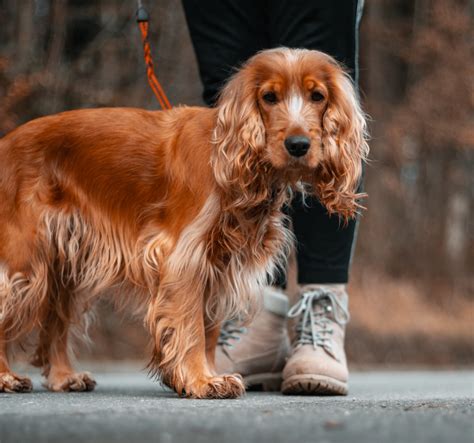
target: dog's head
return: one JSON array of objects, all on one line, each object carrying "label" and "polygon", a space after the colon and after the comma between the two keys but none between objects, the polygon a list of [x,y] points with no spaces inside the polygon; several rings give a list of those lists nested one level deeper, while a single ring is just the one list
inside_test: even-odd
[{"label": "dog's head", "polygon": [[350,77],[333,58],[321,52],[308,50],[280,48],[261,52],[249,60],[232,78],[223,90],[218,103],[218,117],[214,137],[216,145],[214,168],[217,180],[223,187],[235,184],[240,187],[242,203],[252,197],[252,187],[257,181],[261,186],[268,175],[281,177],[291,185],[307,183],[331,213],[336,212],[347,218],[354,216],[358,208],[356,191],[361,175],[361,164],[368,154],[368,146],[365,139],[366,121],[362,112]]}]

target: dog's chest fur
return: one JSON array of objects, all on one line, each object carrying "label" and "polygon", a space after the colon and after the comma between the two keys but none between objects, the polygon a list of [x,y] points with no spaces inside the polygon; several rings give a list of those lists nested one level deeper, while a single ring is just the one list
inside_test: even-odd
[{"label": "dog's chest fur", "polygon": [[244,210],[224,210],[217,213],[215,219],[208,232],[204,237],[206,246],[206,262],[210,268],[208,275],[211,286],[215,288],[214,293],[225,295],[219,304],[224,304],[227,317],[246,311],[246,306],[251,306],[263,286],[269,283],[279,267],[284,267],[292,240],[292,235],[281,209],[281,202],[268,202],[262,206]]}]

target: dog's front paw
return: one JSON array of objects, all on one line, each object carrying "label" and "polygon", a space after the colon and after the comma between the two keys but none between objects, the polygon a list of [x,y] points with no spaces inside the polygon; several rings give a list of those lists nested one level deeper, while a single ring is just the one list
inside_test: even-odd
[{"label": "dog's front paw", "polygon": [[82,392],[95,390],[96,382],[89,372],[82,372],[80,373],[50,374],[45,385],[49,390],[56,392]]},{"label": "dog's front paw", "polygon": [[226,399],[237,398],[241,396],[245,393],[245,387],[241,376],[237,374],[225,375],[206,378],[200,380],[187,387],[185,393],[187,397],[198,399]]},{"label": "dog's front paw", "polygon": [[29,378],[20,376],[11,372],[0,372],[0,392],[15,393],[32,392],[32,383]]}]

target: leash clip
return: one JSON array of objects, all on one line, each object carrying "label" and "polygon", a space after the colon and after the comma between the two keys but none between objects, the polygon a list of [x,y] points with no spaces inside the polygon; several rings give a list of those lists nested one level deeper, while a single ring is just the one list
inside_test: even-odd
[{"label": "leash clip", "polygon": [[149,20],[149,14],[145,7],[144,8],[143,4],[141,0],[138,0],[138,7],[136,13],[136,17],[137,23],[146,22],[150,21]]}]

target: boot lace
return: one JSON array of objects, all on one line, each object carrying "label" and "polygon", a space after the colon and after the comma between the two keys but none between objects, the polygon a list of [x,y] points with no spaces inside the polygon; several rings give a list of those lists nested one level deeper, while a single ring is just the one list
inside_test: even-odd
[{"label": "boot lace", "polygon": [[240,341],[242,334],[245,334],[247,332],[247,328],[239,326],[237,320],[228,320],[223,323],[218,340],[218,346],[225,348],[233,348],[234,346],[231,341]]},{"label": "boot lace", "polygon": [[311,344],[314,348],[321,347],[334,356],[332,345],[331,337],[334,331],[331,325],[335,322],[342,326],[348,323],[350,317],[347,309],[340,301],[335,293],[326,289],[315,289],[302,293],[300,300],[288,311],[288,317],[293,318],[299,318],[296,328],[296,337],[295,344],[300,345]]}]

